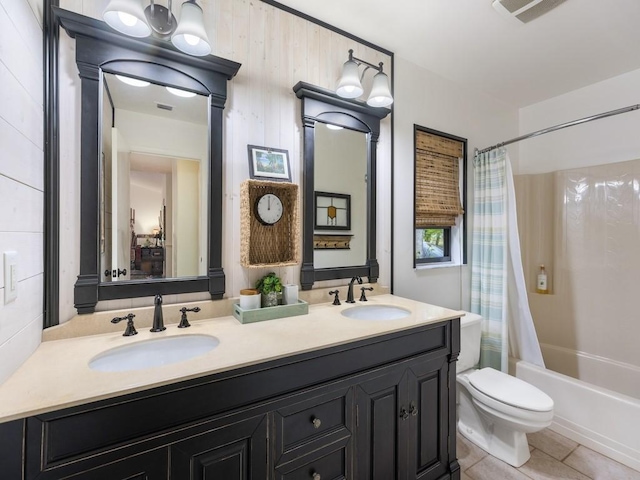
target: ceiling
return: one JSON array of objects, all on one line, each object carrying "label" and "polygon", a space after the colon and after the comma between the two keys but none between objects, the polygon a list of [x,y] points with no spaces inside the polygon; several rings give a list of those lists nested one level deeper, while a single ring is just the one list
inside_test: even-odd
[{"label": "ceiling", "polygon": [[640,68],[640,0],[567,0],[546,14],[526,24],[501,15],[492,6],[492,0],[324,0],[278,0],[283,4],[323,21],[391,51],[397,56],[410,61],[432,72],[517,107],[522,107]]}]

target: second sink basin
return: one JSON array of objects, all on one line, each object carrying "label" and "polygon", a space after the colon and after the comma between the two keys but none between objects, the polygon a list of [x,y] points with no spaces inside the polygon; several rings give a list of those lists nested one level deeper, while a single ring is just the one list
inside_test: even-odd
[{"label": "second sink basin", "polygon": [[179,336],[153,339],[114,348],[101,353],[96,356],[89,361],[89,367],[93,370],[108,372],[128,371],[172,364],[187,360],[204,354],[216,348],[220,343],[217,337],[206,335],[183,335]]},{"label": "second sink basin", "polygon": [[346,309],[341,312],[342,315],[352,319],[377,321],[384,320],[395,320],[404,318],[410,315],[411,311],[403,308],[389,305],[363,305]]}]

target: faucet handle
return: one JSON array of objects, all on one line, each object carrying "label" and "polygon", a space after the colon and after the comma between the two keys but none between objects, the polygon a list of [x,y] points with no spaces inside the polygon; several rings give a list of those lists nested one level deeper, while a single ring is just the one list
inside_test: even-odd
[{"label": "faucet handle", "polygon": [[121,317],[116,317],[111,320],[111,324],[112,323],[116,324],[123,320],[127,320],[127,325],[123,336],[132,336],[138,333],[135,328],[133,320],[136,314],[129,313],[128,315]]},{"label": "faucet handle", "polygon": [[361,296],[359,300],[359,301],[364,302],[368,301],[365,294],[365,291],[373,291],[373,287],[361,287]]},{"label": "faucet handle", "polygon": [[335,290],[327,292],[330,294],[328,295],[335,295],[333,303],[333,305],[341,305],[341,303],[339,299],[339,290],[337,289]]},{"label": "faucet handle", "polygon": [[201,311],[200,307],[188,308],[184,307],[179,310],[182,314],[181,316],[181,320],[178,326],[178,328],[185,328],[190,327],[190,323],[188,321],[187,316],[187,312],[194,312],[196,313]]}]

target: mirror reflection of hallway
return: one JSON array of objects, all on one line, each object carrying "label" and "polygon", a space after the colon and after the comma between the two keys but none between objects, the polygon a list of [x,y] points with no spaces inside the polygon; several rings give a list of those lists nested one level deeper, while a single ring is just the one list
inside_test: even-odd
[{"label": "mirror reflection of hallway", "polygon": [[207,257],[208,99],[202,96],[176,97],[161,86],[150,84],[143,87],[132,86],[105,73],[101,179],[101,263],[105,281],[109,282],[202,276],[207,274]]}]

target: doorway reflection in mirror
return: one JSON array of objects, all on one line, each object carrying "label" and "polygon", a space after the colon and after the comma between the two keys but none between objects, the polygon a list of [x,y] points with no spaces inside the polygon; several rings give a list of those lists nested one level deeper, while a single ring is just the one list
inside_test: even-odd
[{"label": "doorway reflection in mirror", "polygon": [[118,81],[112,74],[104,74],[104,107],[111,115],[103,114],[102,145],[105,162],[104,186],[105,200],[102,213],[105,225],[105,252],[101,255],[103,270],[127,268],[127,274],[116,278],[106,277],[105,281],[142,280],[164,278],[193,277],[206,274],[207,254],[207,203],[208,151],[208,98],[201,96],[177,96],[160,85],[134,86]]}]

